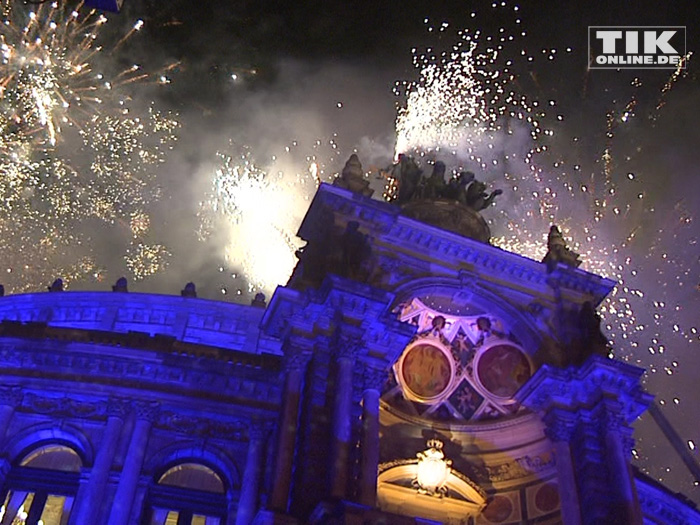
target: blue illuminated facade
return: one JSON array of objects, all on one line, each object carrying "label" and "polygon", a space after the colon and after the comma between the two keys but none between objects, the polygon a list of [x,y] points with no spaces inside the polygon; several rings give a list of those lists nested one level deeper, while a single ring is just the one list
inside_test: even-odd
[{"label": "blue illuminated facade", "polygon": [[597,336],[594,309],[613,288],[612,282],[570,266],[536,262],[401,214],[399,208],[335,186],[321,185],[298,234],[307,242],[289,284],[278,288],[268,302],[247,306],[186,297],[124,292],[49,292],[0,297],[0,498],[4,503],[0,525],[19,523],[53,525],[200,524],[204,525],[385,523],[516,524],[700,523],[700,515],[691,505],[631,469],[629,462],[633,441],[631,424],[653,399],[639,386],[642,370],[608,358]]}]

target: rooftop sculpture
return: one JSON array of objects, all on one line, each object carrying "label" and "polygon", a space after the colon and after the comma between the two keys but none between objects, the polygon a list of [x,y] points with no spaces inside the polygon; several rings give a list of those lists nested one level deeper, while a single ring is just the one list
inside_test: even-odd
[{"label": "rooftop sculpture", "polygon": [[397,181],[398,189],[396,201],[401,207],[405,215],[459,234],[487,243],[490,238],[489,228],[479,212],[489,207],[503,190],[497,189],[489,194],[485,183],[476,179],[475,173],[464,171],[445,181],[446,167],[442,161],[434,162],[431,176],[426,176],[412,157],[400,153],[397,162],[386,171],[390,177]]}]

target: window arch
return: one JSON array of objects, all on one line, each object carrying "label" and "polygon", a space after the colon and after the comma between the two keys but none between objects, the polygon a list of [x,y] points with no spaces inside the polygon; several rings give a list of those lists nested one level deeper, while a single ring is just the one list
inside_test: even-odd
[{"label": "window arch", "polygon": [[227,512],[227,485],[224,479],[215,469],[199,461],[183,459],[180,463],[171,464],[157,472],[152,481],[149,491],[142,524],[149,525],[223,525]]},{"label": "window arch", "polygon": [[84,461],[79,453],[65,442],[34,443],[35,444],[18,455],[13,463],[2,490],[2,524],[15,523],[17,519],[29,525],[63,525],[67,523],[78,488],[80,473]]}]

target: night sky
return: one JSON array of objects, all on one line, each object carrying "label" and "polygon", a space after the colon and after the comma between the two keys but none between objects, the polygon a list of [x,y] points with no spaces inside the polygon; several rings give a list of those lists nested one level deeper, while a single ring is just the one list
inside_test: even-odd
[{"label": "night sky", "polygon": [[[269,172],[265,184],[306,185],[280,236],[292,236],[314,189],[307,172],[311,159],[318,163],[320,180],[329,181],[355,150],[367,170],[390,165],[394,153],[396,108],[405,105],[405,92],[397,82],[418,80],[420,71],[411,62],[427,48],[437,55],[457,41],[459,30],[480,31],[482,42],[489,35],[514,35],[499,55],[500,63],[510,60],[511,88],[549,110],[541,124],[555,134],[539,136],[535,145],[527,133],[515,142],[499,142],[499,159],[508,159],[509,148],[528,150],[545,145],[532,162],[584,195],[554,210],[556,223],[572,223],[572,236],[586,260],[586,240],[573,223],[589,224],[597,251],[610,247],[607,264],[625,278],[614,299],[633,306],[633,315],[618,306],[604,317],[615,337],[614,355],[646,369],[645,384],[697,459],[700,442],[700,362],[697,329],[700,324],[699,175],[700,153],[698,59],[691,55],[687,69],[671,81],[672,70],[587,70],[588,25],[646,26],[687,25],[687,51],[700,50],[696,2],[524,2],[279,2],[242,0],[238,2],[126,0],[121,14],[109,14],[101,39],[117,41],[141,18],[145,27],[116,51],[98,57],[105,68],[122,69],[136,62],[149,72],[168,67],[169,84],[135,83],[125,88],[132,99],[178,115],[178,141],[156,173],[159,192],[149,205],[151,237],[168,248],[168,265],[141,281],[132,278],[121,257],[126,236],[117,223],[85,235],[80,247],[97,254],[100,271],[72,280],[70,289],[105,289],[121,275],[129,275],[131,290],[177,294],[186,281],[195,281],[202,297],[248,302],[256,291],[272,292],[271,283],[252,284],[240,259],[224,257],[223,247],[235,242],[212,223],[202,228],[202,208],[219,162],[217,151],[238,158],[243,150],[263,170],[271,160],[290,155],[284,176]],[[484,179],[498,180],[505,191],[499,211],[485,211],[495,235],[505,235],[508,220],[532,230],[542,247],[550,219],[532,220],[530,213],[538,213],[546,183],[509,161],[479,172]],[[652,422],[645,415],[637,428],[637,465],[653,477],[700,503],[700,489]],[[8,290],[45,289],[47,282],[28,283],[19,276],[17,254],[10,253]],[[497,169],[510,169],[516,174],[518,190],[504,186]],[[595,191],[606,203],[604,220],[595,221]],[[372,179],[378,196],[384,182]],[[257,206],[274,205],[264,199]],[[645,330],[628,329],[643,324]]]}]

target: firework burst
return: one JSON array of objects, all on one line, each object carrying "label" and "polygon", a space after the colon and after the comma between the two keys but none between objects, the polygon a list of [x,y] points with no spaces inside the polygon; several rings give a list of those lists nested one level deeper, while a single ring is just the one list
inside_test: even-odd
[{"label": "firework burst", "polygon": [[[127,225],[130,249],[122,255],[135,278],[152,272],[158,258],[144,248],[148,221],[145,206],[158,196],[154,171],[174,142],[177,123],[173,117],[159,112],[150,104],[142,106],[133,102],[125,87],[147,77],[136,64],[112,75],[104,58],[99,33],[107,18],[95,12],[44,3],[31,11],[20,5],[6,10],[0,38],[0,200],[4,204],[0,213],[0,235],[8,241],[5,259],[9,276],[5,282],[16,291],[31,289],[60,274],[66,282],[81,278],[101,278],[102,271],[93,252],[92,239],[104,226]],[[148,263],[137,264],[138,254],[148,254]],[[143,24],[139,21],[119,45]],[[142,266],[151,268],[148,272],[135,271]],[[162,260],[166,250],[157,250]]]}]

